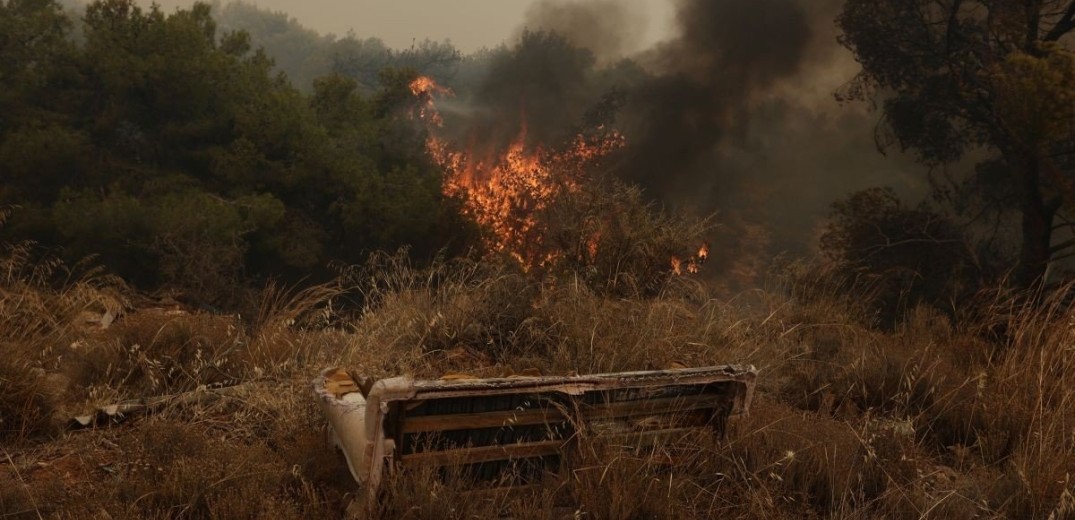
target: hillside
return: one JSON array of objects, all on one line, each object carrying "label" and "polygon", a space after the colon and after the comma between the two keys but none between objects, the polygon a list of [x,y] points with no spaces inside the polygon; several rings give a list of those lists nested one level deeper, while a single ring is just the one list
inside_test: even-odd
[{"label": "hillside", "polygon": [[[1075,0],[1008,3],[979,0],[678,0],[668,40],[625,56],[636,30],[628,1],[537,1],[511,40],[465,56],[449,44],[429,41],[391,50],[374,37],[319,35],[288,16],[240,3],[200,3],[170,12],[132,0],[0,0],[0,520],[10,518],[640,518],[1075,518],[1075,307],[1075,64]],[[339,366],[368,377],[461,378],[543,374],[556,376],[734,364],[758,368],[757,395],[748,414],[733,419],[725,435],[693,435],[650,447],[614,445],[568,422],[578,417],[561,410],[558,437],[537,440],[570,462],[511,494],[474,489],[464,470],[409,469],[391,472],[379,498],[364,497],[334,447],[310,384],[324,369]],[[691,421],[724,430],[711,386],[692,395]],[[638,424],[651,420],[649,395],[615,402]],[[427,432],[402,419],[394,426],[412,449]],[[443,425],[445,408],[422,408],[426,424]],[[684,431],[668,411],[660,427]],[[514,421],[515,403],[494,410]]]},{"label": "hillside", "polygon": [[[654,298],[609,298],[578,284],[539,282],[513,269],[485,263],[455,262],[420,271],[399,257],[378,257],[357,276],[304,290],[263,289],[257,316],[214,315],[130,294],[118,280],[89,273],[55,290],[43,287],[18,256],[6,256],[0,297],[5,337],[0,373],[5,465],[0,465],[0,503],[9,517],[137,518],[302,518],[339,515],[357,494],[344,464],[325,439],[325,424],[311,394],[310,380],[322,367],[345,366],[378,378],[403,374],[435,378],[450,371],[486,375],[535,367],[548,375],[729,363],[752,363],[761,369],[759,394],[749,415],[734,421],[728,438],[691,447],[687,464],[667,465],[660,446],[644,453],[592,447],[571,477],[541,490],[542,499],[482,497],[423,472],[397,473],[383,502],[351,507],[362,518],[470,518],[509,513],[513,518],[544,518],[565,508],[585,518],[837,517],[846,518],[1062,518],[1073,513],[1070,473],[1075,461],[1075,444],[1070,435],[1075,409],[1070,329],[1054,326],[1074,318],[1061,299],[1037,309],[997,295],[972,302],[977,312],[957,322],[919,307],[896,331],[878,332],[862,325],[858,299],[826,289],[826,276],[788,272],[793,293],[756,291],[728,299],[710,298],[704,285],[688,278],[675,278]],[[168,402],[151,414],[89,429],[68,430],[69,418],[118,401],[186,392],[202,397]],[[346,290],[377,294],[360,314],[339,315],[332,304]],[[106,327],[86,319],[107,311],[119,316]]]}]

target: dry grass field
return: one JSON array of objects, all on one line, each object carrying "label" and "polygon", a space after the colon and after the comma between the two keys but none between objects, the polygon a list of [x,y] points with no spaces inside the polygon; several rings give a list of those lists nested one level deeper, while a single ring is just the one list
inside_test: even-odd
[{"label": "dry grass field", "polygon": [[[398,257],[380,256],[364,267],[342,273],[337,283],[298,290],[267,286],[247,315],[221,315],[194,311],[135,294],[115,278],[32,260],[28,249],[13,248],[0,261],[0,518],[334,518],[349,513],[360,518],[725,518],[1075,518],[1075,316],[1068,288],[1036,299],[995,292],[983,293],[954,318],[921,306],[892,329],[869,328],[862,295],[846,294],[823,273],[803,268],[787,271],[782,284],[728,298],[690,277],[672,278],[656,298],[610,297],[567,278],[541,279],[490,263],[452,261],[417,270]],[[758,394],[749,415],[735,420],[726,439],[700,439],[685,449],[623,450],[583,440],[571,470],[537,491],[504,496],[475,493],[423,471],[392,474],[381,501],[352,503],[357,492],[344,463],[326,440],[326,427],[310,391],[310,381],[323,367],[341,365],[377,377],[404,374],[433,378],[452,371],[483,375],[535,368],[546,374],[583,373],[747,362],[760,368]],[[68,429],[69,418],[121,400],[171,395],[200,397],[168,400],[151,414],[89,429]],[[361,312],[337,310],[349,293],[367,302]],[[107,328],[90,318],[117,316]]]}]

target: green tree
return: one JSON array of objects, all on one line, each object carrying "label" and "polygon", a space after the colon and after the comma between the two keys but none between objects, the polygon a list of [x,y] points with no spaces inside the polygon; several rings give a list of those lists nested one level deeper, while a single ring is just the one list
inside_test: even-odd
[{"label": "green tree", "polygon": [[1075,0],[848,0],[838,22],[843,32],[840,41],[853,52],[863,69],[847,90],[848,96],[877,101],[883,105],[883,127],[900,147],[916,151],[923,162],[934,166],[959,159],[972,149],[994,152],[1010,178],[1003,189],[1013,190],[1020,214],[1022,235],[1016,279],[1025,287],[1042,281],[1051,257],[1072,243],[1053,244],[1054,223],[1058,212],[1075,208],[1071,185],[1073,170],[1073,108],[1075,104],[1075,59],[1065,38],[1075,27]]},{"label": "green tree", "polygon": [[[355,80],[334,74],[315,81],[311,96],[296,90],[244,31],[220,34],[207,4],[165,15],[158,7],[143,9],[133,0],[100,0],[86,6],[81,39],[71,39],[70,25],[53,0],[0,0],[0,206],[20,206],[9,224],[0,229],[0,239],[32,239],[50,247],[61,247],[71,260],[95,253],[105,265],[142,287],[177,284],[195,299],[216,305],[226,304],[247,277],[280,277],[291,280],[325,273],[329,261],[360,262],[372,250],[412,245],[415,252],[430,255],[459,235],[449,202],[441,194],[440,173],[424,154],[425,135],[419,124],[407,117],[414,100],[407,86],[415,72],[407,70],[385,71],[379,91],[363,93]],[[449,52],[449,46],[431,46],[426,51]]]},{"label": "green tree", "polygon": [[71,24],[62,11],[61,7],[51,0],[0,0],[0,83],[4,88],[0,89],[0,136],[22,122],[32,119],[49,119],[39,110],[44,105],[49,106],[47,95],[50,83],[62,79],[62,74],[73,65],[74,46],[67,39]]},{"label": "green tree", "polygon": [[76,48],[66,39],[71,25],[59,6],[50,0],[0,0],[0,174],[5,181],[0,186],[0,197],[29,206],[48,198],[48,186],[63,182],[78,174],[78,160],[86,151],[86,136],[69,127],[70,118],[64,112],[66,97],[56,95],[56,86],[68,83],[75,70]]}]

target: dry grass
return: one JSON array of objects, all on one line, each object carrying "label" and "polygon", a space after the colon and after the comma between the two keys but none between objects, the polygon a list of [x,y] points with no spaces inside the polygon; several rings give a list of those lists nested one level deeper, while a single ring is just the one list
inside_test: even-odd
[{"label": "dry grass", "polygon": [[[267,287],[254,317],[212,315],[141,303],[120,284],[96,273],[61,278],[35,267],[27,249],[14,249],[1,259],[0,321],[12,334],[0,339],[0,442],[0,510],[3,518],[302,518],[340,516],[356,492],[344,465],[325,440],[324,423],[310,397],[308,382],[320,368],[340,363],[375,376],[406,374],[433,378],[450,371],[489,375],[534,368],[557,374],[746,362],[760,367],[759,396],[750,415],[735,421],[727,439],[694,438],[646,450],[626,449],[580,438],[571,469],[549,476],[544,487],[514,496],[487,495],[464,489],[460,479],[419,471],[392,474],[381,501],[351,507],[359,518],[713,518],[1072,518],[1075,487],[1075,313],[1068,304],[1071,288],[1036,300],[984,296],[960,323],[923,306],[889,331],[868,328],[856,300],[818,278],[787,293],[759,291],[719,300],[691,279],[673,279],[652,299],[615,299],[568,279],[535,279],[511,268],[470,261],[441,262],[428,269],[413,268],[399,256],[382,256],[340,278],[369,304],[355,317],[333,310],[342,290],[335,285],[296,290]],[[115,426],[77,432],[61,429],[62,419],[116,399],[172,394],[224,382],[243,384],[225,396],[165,410]],[[104,331],[78,322],[81,313],[114,309],[120,318]]]}]

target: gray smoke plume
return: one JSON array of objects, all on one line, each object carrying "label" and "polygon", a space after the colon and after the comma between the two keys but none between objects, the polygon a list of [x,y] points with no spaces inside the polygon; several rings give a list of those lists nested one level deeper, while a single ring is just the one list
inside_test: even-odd
[{"label": "gray smoke plume", "polygon": [[531,5],[526,14],[523,30],[536,31],[551,31],[565,36],[573,45],[590,50],[599,63],[606,64],[622,58],[636,49],[636,40],[646,26],[646,20],[637,3],[626,0],[542,0]]},{"label": "gray smoke plume", "polygon": [[676,199],[678,193],[698,193],[699,184],[706,185],[727,172],[720,171],[717,145],[725,140],[741,138],[749,129],[761,99],[776,83],[798,73],[812,39],[812,27],[800,0],[697,0],[681,2],[678,14],[680,35],[643,56],[642,60],[655,76],[632,95],[628,123],[631,146],[623,167],[625,175],[664,199]]},{"label": "gray smoke plume", "polygon": [[813,227],[825,214],[831,202],[855,190],[878,185],[892,185],[905,194],[920,196],[926,190],[918,169],[908,157],[887,158],[878,153],[873,140],[876,115],[862,106],[840,106],[832,95],[859,70],[851,55],[836,42],[835,18],[843,3],[839,0],[683,0],[678,3],[678,36],[637,58],[653,76],[632,93],[622,119],[629,145],[618,167],[622,176],[643,185],[651,195],[670,206],[692,209],[701,213],[734,211],[766,228],[776,249],[806,250],[814,243]]},{"label": "gray smoke plume", "polygon": [[794,0],[719,0],[684,2],[678,15],[682,34],[676,39],[662,45],[642,59],[656,75],[634,92],[629,103],[628,135],[630,146],[622,169],[626,177],[639,183],[656,195],[666,198],[676,192],[697,190],[697,175],[713,175],[703,171],[711,168],[716,145],[729,133],[742,132],[756,95],[761,94],[777,80],[786,78],[797,72],[811,35],[808,19]]},{"label": "gray smoke plume", "polygon": [[[621,177],[641,185],[652,198],[669,207],[705,214],[717,212],[764,229],[772,251],[791,250],[804,254],[816,243],[815,224],[825,216],[832,201],[869,186],[889,185],[905,196],[920,197],[927,189],[921,170],[908,157],[879,155],[873,139],[877,115],[861,105],[841,106],[832,95],[859,70],[850,53],[837,44],[835,22],[842,0],[678,0],[675,36],[622,62],[612,61],[637,31],[631,9],[607,0],[546,0],[534,6],[516,45],[497,54],[471,100],[480,116],[467,118],[468,139],[493,143],[514,131],[525,117],[531,141],[551,144],[600,108],[615,115],[615,126],[623,130],[628,144],[609,166]],[[616,101],[602,106],[602,97]]]}]

